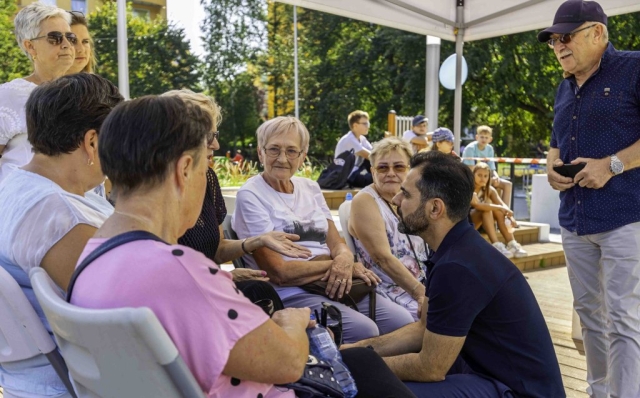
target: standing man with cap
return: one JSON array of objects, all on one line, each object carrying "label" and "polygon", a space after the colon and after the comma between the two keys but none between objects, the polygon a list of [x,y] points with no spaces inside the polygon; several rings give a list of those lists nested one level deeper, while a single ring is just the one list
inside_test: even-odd
[{"label": "standing man with cap", "polygon": [[429,144],[429,139],[431,134],[427,134],[428,126],[428,118],[422,115],[418,115],[413,118],[412,123],[412,129],[408,130],[403,133],[403,140],[407,141],[411,143],[413,152],[417,154],[420,150],[428,148]]},{"label": "standing man with cap", "polygon": [[[552,26],[538,34],[538,41],[547,43],[553,50],[564,72],[564,79],[558,88],[554,108],[555,115],[548,159],[548,180],[552,187],[561,192],[559,219],[575,307],[580,317],[586,354],[588,390],[591,397],[640,397],[640,172],[637,168],[640,164],[640,52],[618,52],[608,40],[607,16],[597,2],[569,0],[563,3],[557,11]],[[585,167],[572,178],[561,176],[553,167],[568,164],[584,163]]]}]

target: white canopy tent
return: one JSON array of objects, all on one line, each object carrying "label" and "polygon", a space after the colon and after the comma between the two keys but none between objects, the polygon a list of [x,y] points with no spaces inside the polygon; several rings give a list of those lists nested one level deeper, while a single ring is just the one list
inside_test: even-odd
[{"label": "white canopy tent", "polygon": [[[456,139],[456,150],[459,150],[460,140],[462,93],[460,81],[462,48],[463,42],[477,40],[544,28],[550,26],[557,9],[564,0],[276,0],[284,3],[373,23],[425,35],[435,36],[447,40],[456,41],[457,64],[454,118],[454,132]],[[598,0],[608,16],[640,11],[640,0]]]}]

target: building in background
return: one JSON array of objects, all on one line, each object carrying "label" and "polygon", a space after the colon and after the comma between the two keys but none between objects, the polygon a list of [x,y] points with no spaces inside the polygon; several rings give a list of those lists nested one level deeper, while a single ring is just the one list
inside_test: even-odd
[{"label": "building in background", "polygon": [[[167,16],[166,7],[167,0],[133,0],[128,2],[132,3],[132,6],[134,15],[151,19],[159,18],[166,19]],[[97,8],[104,2],[110,0],[39,0],[41,2],[47,4],[54,5],[66,10],[80,11],[86,14],[93,12]],[[16,0],[19,7],[23,7],[38,0]]]}]

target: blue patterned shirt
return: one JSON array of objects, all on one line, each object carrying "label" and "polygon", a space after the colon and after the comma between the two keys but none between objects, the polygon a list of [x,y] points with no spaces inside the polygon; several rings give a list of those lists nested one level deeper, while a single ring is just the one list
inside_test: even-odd
[{"label": "blue patterned shirt", "polygon": [[[555,115],[550,147],[560,149],[560,159],[566,164],[579,157],[598,159],[608,157],[630,146],[640,139],[640,52],[618,51],[609,43],[598,69],[579,89],[573,76],[562,81],[557,92],[554,108]],[[581,188],[577,185],[570,189],[560,193],[559,223],[562,227],[579,235],[586,235],[606,232],[640,220],[640,169],[636,168],[611,178],[602,189]]]}]

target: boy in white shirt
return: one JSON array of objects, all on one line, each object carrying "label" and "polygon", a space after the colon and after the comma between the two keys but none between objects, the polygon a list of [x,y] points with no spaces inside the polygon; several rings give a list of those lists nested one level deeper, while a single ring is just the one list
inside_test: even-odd
[{"label": "boy in white shirt", "polygon": [[334,159],[344,152],[353,149],[356,159],[353,169],[349,177],[348,182],[353,187],[365,187],[373,182],[370,169],[371,165],[368,159],[371,151],[373,149],[371,144],[366,138],[370,126],[368,112],[357,110],[349,114],[348,121],[350,131],[341,138],[336,147]]},{"label": "boy in white shirt", "polygon": [[403,133],[403,140],[407,141],[411,143],[414,154],[419,152],[420,150],[428,148],[430,143],[429,144],[430,138],[433,133],[427,133],[428,127],[428,118],[422,115],[418,115],[413,118],[412,125],[412,129],[408,130]]},{"label": "boy in white shirt", "polygon": [[[476,140],[465,147],[463,154],[463,158],[475,157],[480,158],[491,158],[495,157],[494,149],[490,144],[492,141],[492,128],[483,124],[476,129]],[[492,187],[501,189],[501,198],[508,207],[511,207],[511,200],[512,184],[510,181],[500,178],[496,169],[495,162],[491,161],[487,161],[492,173],[491,182]],[[473,168],[477,161],[464,159],[463,162]]]}]

